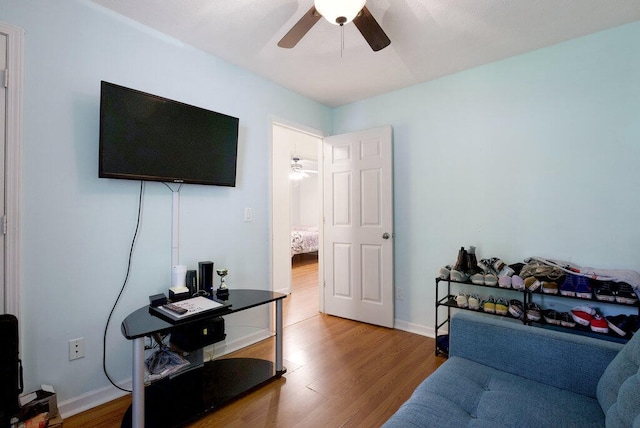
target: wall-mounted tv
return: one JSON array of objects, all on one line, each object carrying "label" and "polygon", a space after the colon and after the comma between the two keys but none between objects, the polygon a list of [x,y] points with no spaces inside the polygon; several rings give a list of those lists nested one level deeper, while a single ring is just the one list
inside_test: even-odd
[{"label": "wall-mounted tv", "polygon": [[238,118],[102,81],[101,86],[99,155],[99,177],[125,179],[214,185],[235,187],[236,177],[238,130]]}]

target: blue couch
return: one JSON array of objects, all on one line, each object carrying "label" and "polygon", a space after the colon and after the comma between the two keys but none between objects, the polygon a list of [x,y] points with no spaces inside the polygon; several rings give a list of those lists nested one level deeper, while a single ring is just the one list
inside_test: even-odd
[{"label": "blue couch", "polygon": [[640,332],[625,345],[577,335],[528,326],[483,314],[466,312],[454,314],[451,320],[449,359],[417,387],[412,396],[382,427],[386,428],[403,427],[572,427],[627,427],[640,428]]}]

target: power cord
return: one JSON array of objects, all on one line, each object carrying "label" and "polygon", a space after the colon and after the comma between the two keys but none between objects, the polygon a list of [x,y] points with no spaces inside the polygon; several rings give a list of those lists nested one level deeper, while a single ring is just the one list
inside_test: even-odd
[{"label": "power cord", "polygon": [[141,218],[143,196],[144,194],[144,181],[140,181],[140,187],[138,205],[137,219],[135,231],[132,240],[128,260],[125,278],[119,293],[109,314],[105,327],[103,338],[103,370],[105,375],[113,386],[125,392],[132,392],[132,391],[121,387],[114,382],[108,373],[106,365],[106,348],[107,332],[114,311],[128,282],[131,266],[132,257],[138,234]]}]

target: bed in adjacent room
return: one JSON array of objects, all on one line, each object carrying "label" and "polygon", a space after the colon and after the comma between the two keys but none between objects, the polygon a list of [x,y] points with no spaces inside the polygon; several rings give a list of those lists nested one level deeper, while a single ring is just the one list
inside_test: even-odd
[{"label": "bed in adjacent room", "polygon": [[319,234],[317,226],[298,226],[291,229],[291,255],[292,257],[298,254],[314,253],[318,251]]}]

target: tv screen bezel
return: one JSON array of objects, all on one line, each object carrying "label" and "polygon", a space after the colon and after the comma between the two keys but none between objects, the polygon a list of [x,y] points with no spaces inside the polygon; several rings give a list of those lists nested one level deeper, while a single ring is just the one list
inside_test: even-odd
[{"label": "tv screen bezel", "polygon": [[[236,187],[237,173],[239,122],[238,118],[211,110],[153,94],[134,89],[106,81],[101,81],[99,147],[99,177],[116,179],[135,180],[188,184],[195,184],[230,187]],[[126,92],[129,92],[141,95],[152,100],[174,106],[181,109],[196,109],[207,114],[214,115],[229,121],[229,126],[233,126],[233,180],[207,179],[200,177],[188,176],[148,175],[133,172],[129,173],[106,171],[103,159],[105,151],[105,147],[104,122],[106,119],[105,115],[104,94],[103,94],[105,86],[110,86]]]}]

